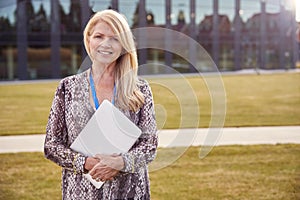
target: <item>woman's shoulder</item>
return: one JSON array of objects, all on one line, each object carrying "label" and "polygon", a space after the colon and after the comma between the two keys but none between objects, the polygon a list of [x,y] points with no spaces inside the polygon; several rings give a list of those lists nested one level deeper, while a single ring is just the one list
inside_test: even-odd
[{"label": "woman's shoulder", "polygon": [[151,86],[150,86],[149,82],[145,79],[141,77],[138,77],[139,82],[138,85],[139,88],[142,93],[147,96],[152,96]]},{"label": "woman's shoulder", "polygon": [[147,89],[150,88],[149,82],[145,79],[139,76],[138,79],[138,86],[140,89],[141,90]]},{"label": "woman's shoulder", "polygon": [[149,83],[145,78],[138,76],[139,86],[144,87],[149,87]]}]

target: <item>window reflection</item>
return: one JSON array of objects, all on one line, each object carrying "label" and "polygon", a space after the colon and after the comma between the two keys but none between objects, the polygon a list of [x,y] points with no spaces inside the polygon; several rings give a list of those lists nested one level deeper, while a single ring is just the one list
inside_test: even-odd
[{"label": "window reflection", "polygon": [[[258,58],[259,51],[258,40],[260,28],[260,19],[257,14],[260,13],[260,1],[252,2],[245,0],[247,1],[241,1],[241,6],[242,14],[241,16],[244,22],[243,27],[243,31],[244,29],[242,48],[244,53],[242,54],[243,58],[242,57],[243,65],[247,68],[257,68],[255,67],[259,64],[258,62],[259,56]],[[245,31],[248,30],[250,31]]]},{"label": "window reflection", "polygon": [[0,79],[12,79],[16,78],[15,72],[16,70],[16,45],[15,47],[16,41],[16,24],[15,13],[14,13],[16,9],[16,2],[17,1],[14,0],[10,1],[0,1]]},{"label": "window reflection", "polygon": [[130,27],[136,27],[138,24],[138,16],[139,0],[121,0],[123,1],[119,1],[119,9],[120,13],[124,14],[127,19],[128,23],[129,23]]},{"label": "window reflection", "polygon": [[[189,26],[190,20],[190,2],[188,1],[173,0],[172,2],[171,9],[171,19],[172,29],[179,32],[189,35],[189,31],[190,25]],[[189,72],[189,65],[188,61],[184,59],[180,56],[176,54],[173,54],[172,65],[177,71],[182,72]],[[188,44],[183,44],[178,41],[176,45],[180,45],[179,48],[182,48],[185,53],[189,52],[188,46],[185,46]],[[174,47],[177,48],[179,47]]]},{"label": "window reflection", "polygon": [[[82,31],[85,19],[95,12],[116,6],[112,4],[117,2],[119,11],[127,18],[130,27],[137,28],[142,24],[146,26],[166,27],[178,31],[194,38],[212,55],[218,52],[217,61],[220,70],[236,70],[235,61],[237,49],[241,58],[241,68],[252,69],[259,67],[263,59],[266,63],[265,69],[284,68],[294,66],[296,55],[295,41],[296,33],[295,20],[292,11],[292,0],[280,1],[265,1],[265,33],[262,33],[262,5],[260,0],[240,0],[240,9],[236,10],[236,0],[218,1],[211,0],[207,1],[199,0],[188,1],[176,0],[171,0],[168,8],[172,11],[167,14],[166,4],[170,1],[162,0],[153,1],[144,0],[146,15],[143,23],[139,14],[139,0],[58,0],[58,11],[60,16],[59,29],[60,45],[59,43],[60,76],[65,76],[76,73],[84,57],[82,41]],[[17,12],[17,2],[25,2],[26,22],[26,36],[27,50],[25,46],[22,55],[28,66],[25,71],[30,79],[41,78],[51,78],[51,57],[53,53],[51,47],[51,33],[53,22],[51,18],[51,4],[55,1],[45,0],[32,0],[20,1],[12,0],[8,1],[0,0],[0,79],[11,79],[18,78],[18,45],[17,38],[18,34],[17,27]],[[177,55],[168,55],[160,50],[148,49],[145,55],[139,56],[146,62],[168,63],[168,65],[184,67],[189,65]],[[218,2],[217,27],[214,33],[213,26],[213,10],[214,2]],[[191,22],[191,2],[195,2],[195,28]],[[169,38],[165,43],[171,46],[176,42]],[[262,38],[266,40],[262,47]],[[138,42],[143,41],[137,37]],[[170,21],[166,21],[167,15]],[[86,2],[87,8],[83,7]],[[146,37],[145,42],[148,42]]]},{"label": "window reflection", "polygon": [[189,1],[174,0],[172,1],[171,12],[172,12],[171,17],[171,22],[173,25],[177,25],[179,21],[184,23],[187,24],[190,22],[189,16],[190,10],[189,5]]},{"label": "window reflection", "polygon": [[154,1],[148,0],[146,1],[147,23],[149,25],[154,25],[154,24],[159,26],[163,26],[166,22],[165,21],[165,0],[158,0]]},{"label": "window reflection", "polygon": [[[146,3],[146,14],[147,26],[165,27],[166,22],[165,20],[166,16],[165,7],[165,0],[159,0],[155,1],[147,0]],[[164,53],[162,50],[158,49],[148,49],[147,58],[147,63],[151,63],[152,64],[148,64],[148,73],[161,73],[159,70],[159,65],[163,64],[164,62]],[[148,36],[151,42],[151,35]]]},{"label": "window reflection", "polygon": [[212,55],[212,47],[211,40],[212,42],[212,37],[213,17],[212,19],[213,13],[213,1],[208,1],[196,0],[196,23],[198,27],[198,31],[197,34],[198,38],[198,42],[203,46],[210,55]]},{"label": "window reflection", "polygon": [[89,3],[89,4],[91,8],[94,12],[100,11],[106,9],[111,8],[111,0],[90,0]]},{"label": "window reflection", "polygon": [[233,22],[235,13],[235,0],[227,0],[226,2],[224,1],[219,1],[219,20],[220,42],[220,52],[219,65],[220,70],[224,71],[228,71],[234,69],[234,54],[235,52],[233,51],[234,45],[233,34],[235,34],[230,32],[234,30],[234,26]]}]

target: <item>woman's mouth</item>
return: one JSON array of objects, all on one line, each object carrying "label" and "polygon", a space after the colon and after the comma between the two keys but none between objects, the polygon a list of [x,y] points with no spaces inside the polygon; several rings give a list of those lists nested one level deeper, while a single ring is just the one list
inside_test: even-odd
[{"label": "woman's mouth", "polygon": [[98,50],[97,52],[104,55],[111,55],[113,52],[105,50]]}]

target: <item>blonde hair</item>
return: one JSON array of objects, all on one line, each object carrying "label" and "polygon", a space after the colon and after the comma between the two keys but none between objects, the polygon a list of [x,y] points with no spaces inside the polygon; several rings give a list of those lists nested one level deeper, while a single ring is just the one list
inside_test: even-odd
[{"label": "blonde hair", "polygon": [[138,63],[136,49],[133,35],[129,26],[124,16],[117,12],[112,10],[104,10],[94,14],[87,24],[84,31],[84,44],[87,52],[90,57],[89,38],[92,34],[94,28],[96,24],[100,21],[107,23],[112,29],[118,38],[119,41],[123,48],[123,52],[117,60],[115,77],[117,93],[116,96],[116,105],[122,109],[127,110],[131,110],[136,112],[144,103],[144,97],[138,86],[140,83],[137,75],[138,69]]}]

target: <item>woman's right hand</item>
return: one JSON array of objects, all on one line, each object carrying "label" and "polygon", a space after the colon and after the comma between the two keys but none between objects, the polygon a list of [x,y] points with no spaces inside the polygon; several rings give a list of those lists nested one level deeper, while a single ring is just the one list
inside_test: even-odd
[{"label": "woman's right hand", "polygon": [[100,159],[93,157],[87,157],[87,158],[84,165],[84,169],[88,171],[91,171],[89,170],[93,169],[94,166],[100,162]]},{"label": "woman's right hand", "polygon": [[89,173],[92,177],[94,179],[97,181],[101,181],[104,182],[107,180],[114,180],[112,179],[120,173],[118,172],[124,168],[124,161],[121,155],[103,155],[99,154],[95,156],[98,158],[100,162],[96,165],[95,166]]}]

